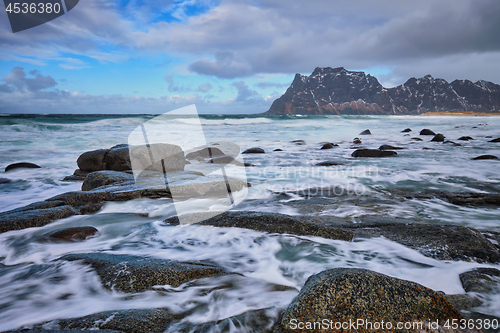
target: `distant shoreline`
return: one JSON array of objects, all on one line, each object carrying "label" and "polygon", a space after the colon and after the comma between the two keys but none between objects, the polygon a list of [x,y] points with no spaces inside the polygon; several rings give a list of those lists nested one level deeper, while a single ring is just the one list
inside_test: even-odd
[{"label": "distant shoreline", "polygon": [[442,112],[427,112],[420,115],[421,116],[500,116],[500,112],[475,112],[469,111],[457,112],[453,112],[446,111]]}]

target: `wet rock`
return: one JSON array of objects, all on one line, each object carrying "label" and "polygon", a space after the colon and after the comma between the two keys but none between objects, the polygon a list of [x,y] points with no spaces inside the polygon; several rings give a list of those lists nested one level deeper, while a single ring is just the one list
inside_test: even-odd
[{"label": "wet rock", "polygon": [[95,227],[89,226],[78,227],[66,228],[57,230],[45,235],[44,237],[52,241],[65,241],[69,242],[74,241],[81,241],[85,240],[90,237],[95,235],[99,232]]},{"label": "wet rock", "polygon": [[478,156],[474,158],[471,159],[474,160],[490,160],[494,159],[495,160],[500,159],[496,156],[492,155],[480,155],[482,156]]},{"label": "wet rock", "polygon": [[25,162],[18,162],[20,163],[16,163],[8,165],[5,169],[5,172],[21,168],[41,168],[41,167],[33,163]]},{"label": "wet rock", "polygon": [[399,147],[390,145],[381,145],[379,148],[379,150],[399,150],[404,149],[403,147]]},{"label": "wet rock", "polygon": [[293,143],[297,145],[304,145],[307,143],[303,140],[292,140],[291,143]]},{"label": "wet rock", "polygon": [[500,247],[492,242],[478,230],[468,227],[449,225],[442,225],[419,223],[406,223],[397,219],[393,220],[387,218],[365,217],[358,223],[347,228],[353,231],[356,238],[378,237],[382,236],[416,250],[426,256],[441,260],[453,260],[474,261],[482,263],[495,263],[500,262]]},{"label": "wet rock", "polygon": [[471,193],[435,192],[437,193],[422,194],[416,197],[435,197],[444,199],[453,204],[458,205],[485,206],[483,205],[493,205],[497,206],[500,205],[500,194],[492,193],[483,193],[469,192]]},{"label": "wet rock", "polygon": [[335,147],[338,147],[338,145],[333,143],[326,143],[319,149],[331,149]]},{"label": "wet rock", "polygon": [[[324,271],[309,277],[297,297],[292,301],[284,312],[274,332],[295,332],[294,322],[308,322],[321,321],[322,317],[334,322],[355,322],[360,318],[372,322],[405,322],[435,320],[439,320],[442,326],[447,319],[463,319],[462,315],[442,296],[436,292],[417,283],[399,279],[365,269],[349,268],[338,268]],[[306,331],[310,332],[324,332],[324,330],[311,328]],[[347,329],[343,332],[359,332]]]},{"label": "wet rock", "polygon": [[112,290],[123,292],[140,292],[151,289],[155,286],[162,285],[169,285],[173,287],[177,287],[186,282],[196,279],[212,276],[218,276],[230,274],[221,267],[213,264],[198,262],[183,262],[127,255],[115,255],[103,253],[89,253],[85,254],[68,254],[59,259],[71,261],[80,260],[85,264],[92,266],[100,278],[105,288]]},{"label": "wet rock", "polygon": [[11,180],[7,178],[0,178],[0,184],[6,184],[11,182]]},{"label": "wet rock", "polygon": [[396,156],[397,154],[396,152],[387,150],[369,149],[356,149],[351,155],[351,156],[356,157],[383,157]]},{"label": "wet rock", "polygon": [[[46,329],[42,327],[41,328],[25,329],[16,330],[10,331],[5,331],[5,333],[95,333],[96,329],[95,328],[83,329],[74,329],[76,330],[68,329],[50,329],[48,328]],[[106,329],[102,330],[99,329],[97,332],[100,333],[124,333],[123,331],[109,330]]]},{"label": "wet rock", "polygon": [[82,190],[87,191],[103,186],[107,185],[127,182],[132,183],[134,182],[134,175],[126,173],[117,171],[97,171],[88,174],[85,179],[82,185]]},{"label": "wet rock", "polygon": [[454,308],[460,311],[470,311],[471,309],[482,305],[484,303],[478,298],[470,295],[464,294],[453,294],[451,295],[443,295]]},{"label": "wet rock", "polygon": [[186,158],[190,160],[197,158],[195,157],[210,158],[217,157],[225,155],[223,151],[216,147],[206,147],[187,154],[186,153]]},{"label": "wet rock", "polygon": [[401,131],[403,133],[407,133],[413,131],[409,128],[407,128]]},{"label": "wet rock", "polygon": [[353,143],[356,144],[361,144],[362,142],[362,140],[356,137],[356,138],[353,139]]},{"label": "wet rock", "polygon": [[352,231],[340,230],[327,225],[320,225],[302,217],[298,217],[275,213],[251,212],[247,211],[237,212],[228,211],[216,216],[201,222],[198,224],[205,225],[209,225],[219,227],[232,227],[249,229],[272,233],[290,234],[302,236],[317,236],[325,238],[343,240],[348,241],[352,240],[353,235]]},{"label": "wet rock", "polygon": [[370,135],[372,134],[370,130],[368,129],[365,130],[358,134],[361,135]]},{"label": "wet rock", "polygon": [[282,151],[283,151],[283,150],[279,148],[277,149],[272,150],[276,152]]},{"label": "wet rock", "polygon": [[103,170],[105,169],[104,164],[104,159],[105,155],[109,152],[109,149],[100,149],[98,150],[85,152],[79,156],[77,160],[77,164],[80,170],[86,171],[90,172]]},{"label": "wet rock", "polygon": [[135,309],[108,311],[94,314],[79,318],[63,319],[55,321],[61,328],[78,330],[83,329],[98,329],[97,333],[104,329],[128,333],[147,333],[151,332],[160,333],[165,331],[169,323],[177,319],[181,319],[179,315],[172,314],[168,309],[158,308],[153,309]]},{"label": "wet rock", "polygon": [[24,211],[17,209],[0,213],[0,233],[6,232],[12,230],[18,230],[27,228],[44,226],[54,220],[60,219],[79,214],[80,213],[78,209],[60,202],[58,202],[56,206],[44,208],[40,208]]},{"label": "wet rock", "polygon": [[[80,155],[77,161],[79,169],[90,172],[103,170],[124,171],[133,169],[130,156],[131,153],[134,160],[134,168],[141,170],[151,168],[160,169],[162,160],[167,171],[178,171],[184,169],[185,159],[183,151],[180,147],[175,145],[158,143],[147,146],[139,146],[117,145],[110,149],[102,149],[86,152]],[[150,156],[151,154],[156,157],[157,162],[151,166]]]},{"label": "wet rock", "polygon": [[488,293],[494,290],[500,290],[500,270],[493,268],[485,268],[481,267],[460,274],[459,277],[463,287],[466,292]]},{"label": "wet rock", "polygon": [[213,158],[208,161],[209,163],[218,164],[222,164],[226,165],[227,164],[233,164],[239,166],[245,166],[247,165],[237,160],[231,156],[224,155],[224,156],[217,157]]},{"label": "wet rock", "polygon": [[416,137],[412,138],[411,139],[411,140],[418,141],[423,141],[423,139]]},{"label": "wet rock", "polygon": [[439,133],[435,135],[431,140],[431,141],[436,142],[444,142],[445,137],[444,136],[443,134]]},{"label": "wet rock", "polygon": [[67,181],[83,181],[85,178],[90,172],[91,171],[84,171],[80,169],[76,169],[73,174],[74,175],[68,176],[67,176],[62,180]]},{"label": "wet rock", "polygon": [[246,149],[246,150],[241,153],[243,154],[263,154],[265,153],[264,149],[258,147],[254,147],[252,148]]},{"label": "wet rock", "polygon": [[498,138],[494,139],[487,142],[497,143],[500,142],[500,138]]},{"label": "wet rock", "polygon": [[458,138],[458,140],[465,141],[474,140],[472,137],[468,136],[460,136],[462,137]]},{"label": "wet rock", "polygon": [[454,141],[447,140],[442,143],[444,144],[452,144],[454,146],[461,146],[461,144],[453,142]]},{"label": "wet rock", "polygon": [[316,164],[314,165],[316,166],[330,166],[345,165],[345,163],[344,162],[334,161],[322,161],[324,162],[320,162]]},{"label": "wet rock", "polygon": [[433,136],[437,134],[432,131],[433,130],[427,129],[423,129],[422,131],[421,129],[420,135],[433,135]]},{"label": "wet rock", "polygon": [[229,332],[250,332],[261,333],[272,333],[272,328],[276,321],[277,313],[276,309],[270,309],[265,309],[249,311],[239,315],[216,321],[200,324],[195,324],[188,322],[172,323],[169,327],[169,332],[188,333]]}]

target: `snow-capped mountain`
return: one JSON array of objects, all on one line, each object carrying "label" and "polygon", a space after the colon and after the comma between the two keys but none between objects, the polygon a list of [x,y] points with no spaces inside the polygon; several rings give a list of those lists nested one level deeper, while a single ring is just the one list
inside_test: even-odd
[{"label": "snow-capped mountain", "polygon": [[392,88],[384,88],[376,78],[363,72],[349,71],[343,68],[317,67],[310,76],[296,75],[291,85],[281,97],[274,101],[267,114],[416,114],[435,111],[466,111],[487,112],[500,109],[500,85],[485,81],[472,82],[468,80],[456,80],[450,83],[442,79],[436,79],[429,75],[418,79],[412,78],[403,84]]}]

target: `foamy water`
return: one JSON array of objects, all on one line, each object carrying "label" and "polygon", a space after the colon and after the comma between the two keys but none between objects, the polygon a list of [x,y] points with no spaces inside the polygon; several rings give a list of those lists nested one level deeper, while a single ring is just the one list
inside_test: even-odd
[{"label": "foamy water", "polygon": [[[12,329],[53,319],[74,317],[116,309],[167,307],[175,312],[184,311],[194,304],[206,304],[205,311],[195,311],[185,320],[195,323],[219,320],[251,310],[286,307],[310,275],[334,267],[361,267],[419,283],[430,288],[448,293],[464,293],[457,275],[475,267],[496,267],[500,266],[457,261],[441,261],[423,256],[418,252],[383,238],[378,238],[345,242],[312,237],[270,234],[243,229],[200,226],[166,226],[161,221],[176,214],[173,204],[169,199],[139,199],[127,202],[108,203],[95,215],[69,217],[46,226],[0,234],[1,281],[0,286],[0,330]],[[208,142],[231,141],[243,148],[262,147],[267,154],[245,155],[245,161],[256,165],[246,169],[248,181],[252,183],[246,200],[235,209],[298,214],[306,199],[297,195],[278,197],[273,192],[320,186],[335,186],[341,196],[328,199],[328,204],[309,214],[340,216],[354,221],[365,215],[372,215],[422,219],[432,223],[456,224],[500,232],[498,208],[457,206],[439,199],[401,199],[393,194],[399,191],[499,192],[500,186],[499,161],[471,161],[472,157],[485,154],[500,155],[500,145],[486,142],[500,136],[500,119],[491,117],[402,117],[348,116],[310,117],[212,116],[200,119]],[[125,143],[130,132],[153,116],[60,116],[14,117],[0,117],[0,168],[19,161],[38,163],[42,169],[20,169],[0,175],[14,182],[0,185],[0,210],[4,211],[45,199],[60,193],[79,189],[82,183],[61,181],[76,169],[76,159],[82,152]],[[177,260],[210,260],[230,271],[242,274],[200,280],[193,286],[182,285],[174,290],[169,286],[159,286],[156,290],[139,293],[133,297],[103,289],[96,272],[76,262],[63,262],[56,259],[65,254],[90,252],[140,255]],[[69,245],[37,241],[41,235],[61,227],[91,225],[99,229],[99,235],[84,242]],[[373,136],[360,136],[364,148],[378,148],[382,143],[403,147],[395,158],[373,159],[352,159],[352,139],[368,127]],[[411,140],[425,127],[463,145],[459,147],[430,141],[431,137],[423,137],[423,143]],[[481,312],[500,317],[500,291],[486,296]],[[181,133],[194,126],[191,119],[184,119],[171,126]],[[340,146],[329,150],[320,150],[320,142],[334,142]],[[324,161],[342,162],[339,166],[319,167],[314,165]],[[272,291],[273,283],[293,288],[282,292]],[[473,141],[456,141],[462,135],[473,136]],[[305,139],[306,145],[295,145],[290,140]],[[408,137],[400,131],[408,127],[414,129]],[[279,147],[283,152],[272,152]]]}]

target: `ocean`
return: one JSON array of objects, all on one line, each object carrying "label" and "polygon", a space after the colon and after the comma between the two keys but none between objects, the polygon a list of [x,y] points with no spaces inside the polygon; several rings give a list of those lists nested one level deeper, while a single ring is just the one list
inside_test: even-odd
[{"label": "ocean", "polygon": [[[476,267],[494,267],[500,269],[499,264],[482,264],[472,261],[437,260],[383,237],[356,239],[352,242],[324,239],[320,237],[273,234],[244,229],[211,227],[198,225],[167,227],[162,221],[176,214],[171,199],[140,199],[124,202],[108,202],[96,214],[72,216],[41,227],[0,233],[0,330],[14,329],[59,318],[79,317],[108,310],[166,307],[176,311],[202,305],[203,311],[194,311],[185,320],[195,323],[215,321],[256,309],[285,307],[296,295],[310,275],[335,267],[359,267],[419,283],[432,289],[450,294],[464,294],[458,274]],[[200,119],[207,142],[234,142],[243,150],[254,147],[261,147],[267,153],[244,155],[245,161],[254,166],[245,168],[247,181],[252,184],[245,200],[232,209],[298,215],[336,216],[354,222],[365,216],[396,218],[471,227],[480,230],[500,232],[500,209],[495,206],[458,206],[429,193],[500,193],[500,169],[498,160],[471,160],[476,156],[488,154],[500,156],[500,144],[487,142],[500,136],[500,117],[420,116],[274,116],[252,115],[201,115]],[[125,143],[133,130],[156,115],[5,115],[0,115],[0,178],[9,178],[11,183],[0,184],[0,211],[6,211],[46,199],[64,192],[80,190],[82,182],[62,181],[77,168],[76,159],[84,152]],[[227,284],[221,279],[205,279],[194,286],[169,287],[128,295],[103,289],[94,271],[78,263],[55,260],[65,253],[99,252],[140,255],[177,260],[210,260],[230,271],[240,273],[241,277]],[[60,227],[90,225],[99,229],[100,236],[78,243],[67,244],[31,241],[35,238]],[[382,158],[352,158],[355,147],[376,148],[384,144],[402,147],[397,156]],[[484,302],[476,311],[500,318],[500,289],[481,296]],[[297,190],[319,188],[335,188],[335,195],[321,200],[297,195]],[[431,137],[418,135],[425,128],[444,134],[446,139],[461,144],[430,142]],[[31,162],[40,165],[41,169],[18,169],[4,173],[5,166],[18,162]],[[190,119],[177,119],[174,124],[188,130],[194,125]],[[279,292],[268,287],[273,283],[292,287]],[[324,142],[335,142],[339,146],[326,150],[319,149]],[[457,141],[460,136],[470,136],[475,140]],[[373,135],[358,135],[367,128]],[[355,137],[362,139],[362,144],[352,144]],[[326,160],[336,165],[317,166]],[[306,144],[298,145],[292,140],[304,140]],[[413,132],[401,133],[405,128],[411,128]]]}]

